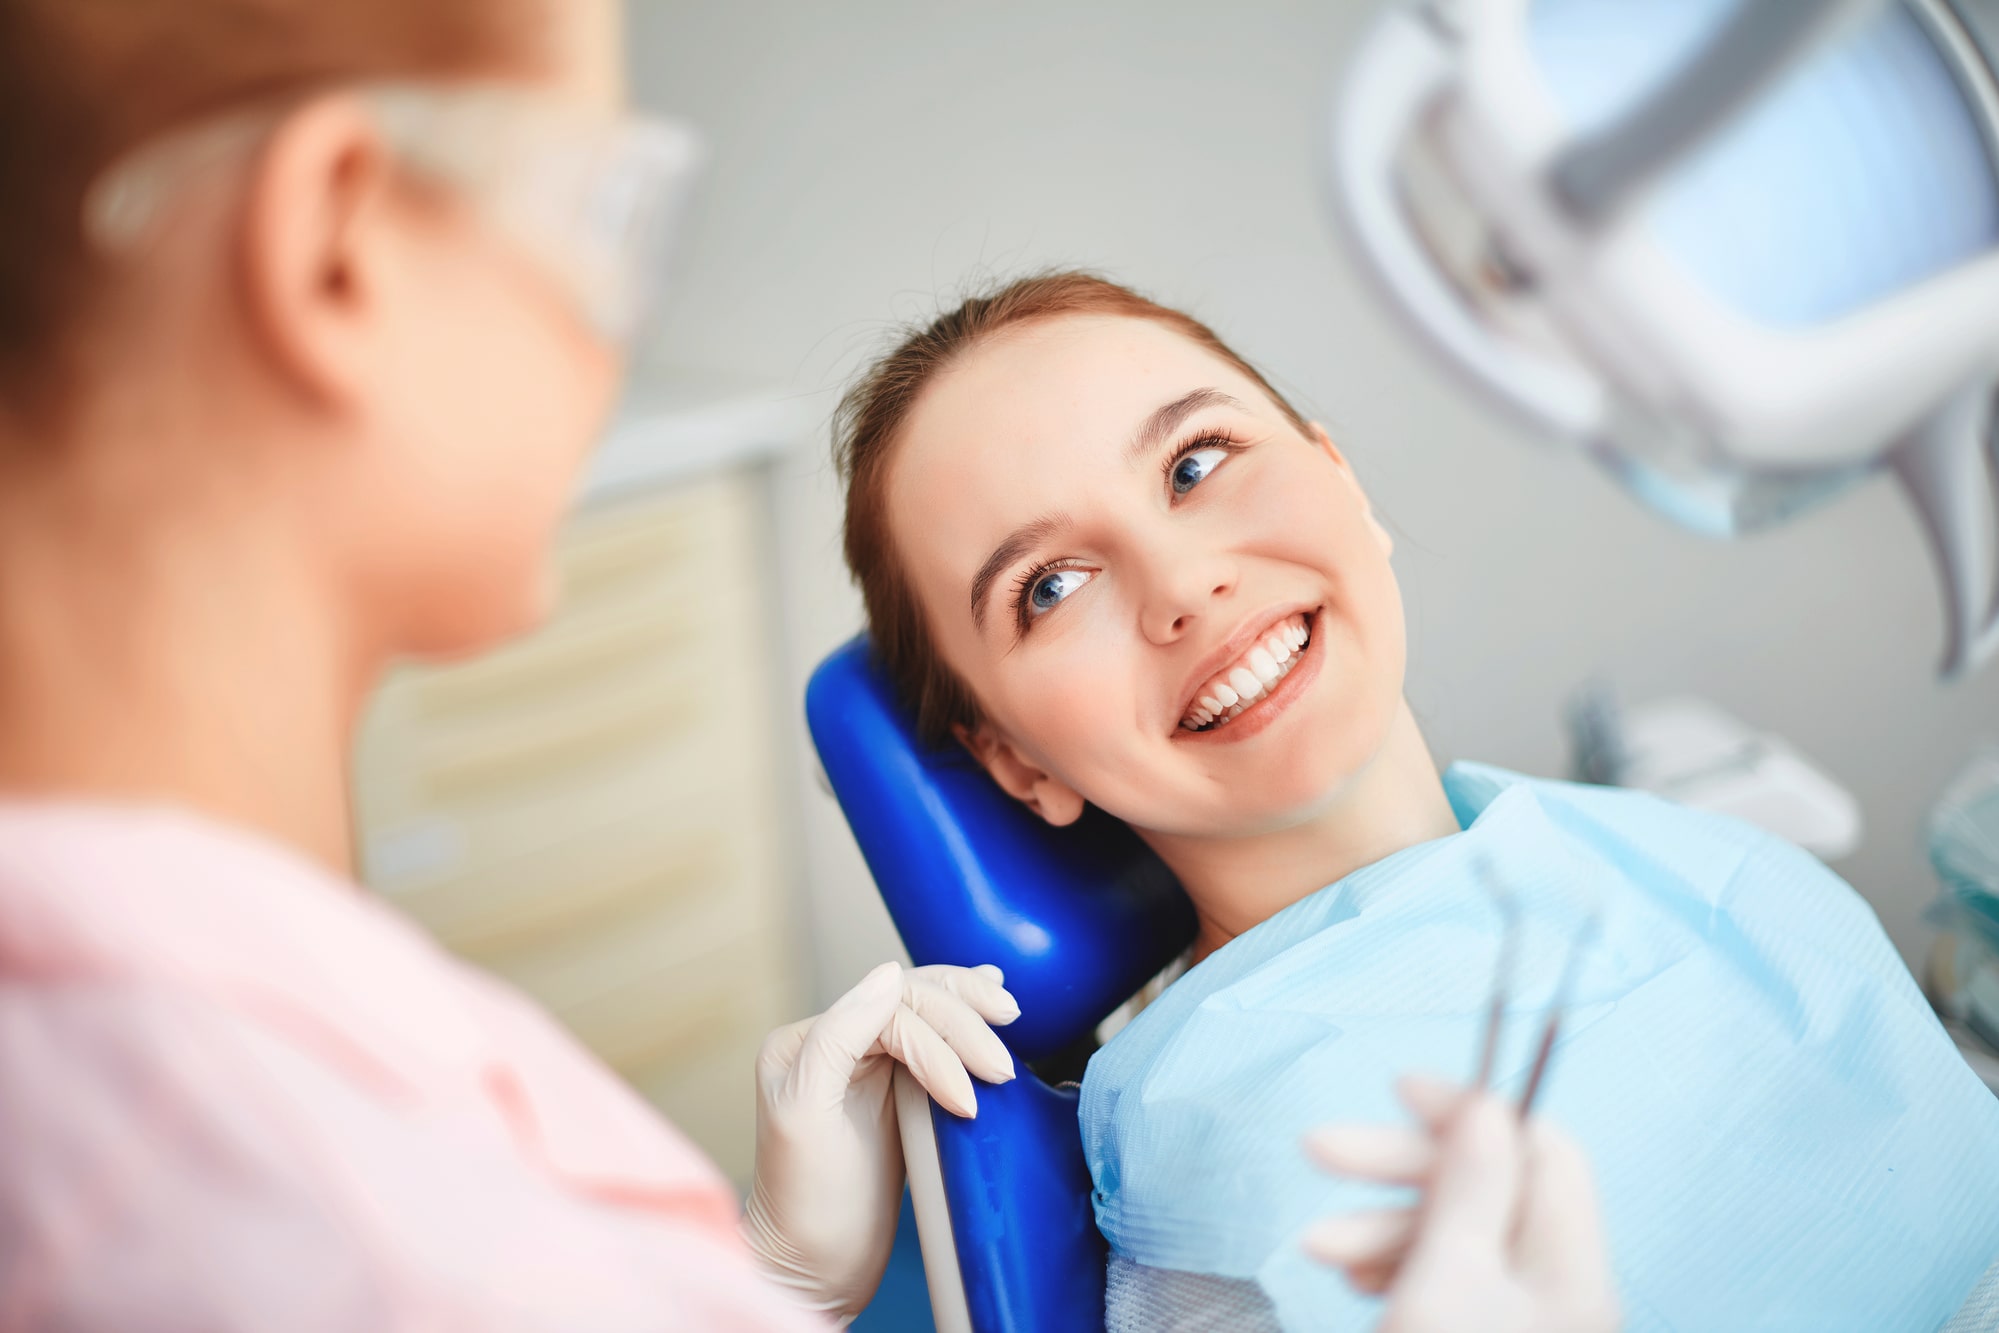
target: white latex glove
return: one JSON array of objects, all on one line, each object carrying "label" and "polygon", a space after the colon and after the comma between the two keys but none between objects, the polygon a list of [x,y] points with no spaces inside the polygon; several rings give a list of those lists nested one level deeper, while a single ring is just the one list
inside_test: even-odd
[{"label": "white latex glove", "polygon": [[1538,1117],[1523,1125],[1512,1107],[1486,1093],[1469,1098],[1454,1084],[1405,1078],[1397,1092],[1423,1123],[1422,1127],[1332,1126],[1308,1136],[1307,1151],[1319,1164],[1338,1175],[1423,1189],[1423,1198],[1416,1207],[1345,1215],[1318,1223],[1303,1242],[1310,1255],[1344,1271],[1357,1288],[1389,1296],[1378,1333],[1614,1333],[1621,1322],[1601,1232],[1591,1171],[1584,1153],[1564,1134]]},{"label": "white latex glove", "polygon": [[774,1030],[758,1056],[756,1169],[744,1221],[745,1238],[764,1270],[809,1308],[850,1320],[871,1300],[885,1270],[900,1209],[904,1171],[892,1086],[894,1065],[903,1063],[939,1104],[965,1118],[977,1113],[970,1074],[992,1083],[1014,1078],[1013,1058],[987,1024],[1010,1024],[1020,1013],[997,967],[932,966],[910,969],[889,962],[871,972],[823,1014]]}]

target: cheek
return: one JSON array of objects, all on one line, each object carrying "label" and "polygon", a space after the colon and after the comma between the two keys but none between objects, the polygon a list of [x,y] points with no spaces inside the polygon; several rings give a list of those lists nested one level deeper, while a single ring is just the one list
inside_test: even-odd
[{"label": "cheek", "polygon": [[437,324],[400,379],[390,444],[408,464],[402,481],[409,497],[404,534],[408,562],[418,573],[407,586],[427,593],[413,617],[441,642],[424,645],[425,651],[459,651],[529,627],[544,615],[552,598],[547,559],[578,474],[613,396],[617,379],[616,361],[561,311],[544,309],[489,273],[441,296]]},{"label": "cheek", "polygon": [[1320,572],[1330,581],[1335,611],[1350,630],[1363,639],[1372,652],[1391,658],[1394,669],[1400,673],[1403,620],[1400,593],[1389,557],[1359,489],[1332,465],[1315,460],[1307,469],[1268,469],[1246,493],[1243,500],[1259,531],[1272,534],[1272,556]]},{"label": "cheek", "polygon": [[1041,642],[1027,642],[998,662],[991,687],[979,693],[1001,722],[1055,776],[1100,805],[1105,785],[1119,783],[1131,772],[1134,749],[1144,741],[1137,685],[1140,667],[1131,637],[1116,632],[1119,617],[1130,618],[1120,607],[1069,607],[1089,614],[1076,616]]}]

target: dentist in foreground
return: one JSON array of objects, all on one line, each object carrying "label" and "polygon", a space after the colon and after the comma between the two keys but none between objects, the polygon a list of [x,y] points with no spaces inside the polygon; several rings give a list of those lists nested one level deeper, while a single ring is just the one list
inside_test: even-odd
[{"label": "dentist in foreground", "polygon": [[[167,8],[104,0],[5,0],[0,14],[0,574],[0,1330],[803,1329],[859,1311],[881,1279],[902,1188],[889,1073],[902,1062],[947,1109],[974,1112],[973,1079],[1009,1079],[1013,1063],[990,1029],[1018,1012],[992,969],[878,968],[823,1015],[771,1034],[757,1068],[758,1160],[746,1217],[712,1165],[523,999],[450,959],[352,883],[346,773],[351,733],[376,678],[393,659],[470,654],[533,626],[550,606],[547,555],[578,469],[607,412],[693,149],[684,132],[619,110],[615,7],[609,0],[195,1]],[[1386,1160],[1361,1143],[1365,1169],[1431,1182],[1425,1229],[1469,1254],[1512,1242],[1474,1224],[1535,1195],[1515,1128],[1474,1106],[1442,1115]],[[1334,1261],[1359,1251],[1335,1233],[1314,1241]],[[1391,1328],[1439,1328],[1420,1305]]]},{"label": "dentist in foreground", "polygon": [[972,1078],[1011,1078],[1011,1059],[988,1027],[1017,1013],[993,970],[879,968],[822,1016],[771,1035],[759,1064],[759,1159],[747,1216],[712,1165],[524,999],[450,959],[351,882],[346,776],[351,731],[377,676],[396,657],[468,654],[533,626],[550,606],[547,554],[580,465],[605,416],[693,147],[682,130],[631,118],[618,108],[616,7],[609,0],[199,1],[164,7],[109,0],[5,0],[0,23],[0,762],[0,1330],[806,1329],[865,1305],[885,1266],[902,1189],[889,1071],[900,1060],[949,1108],[973,1111]]}]

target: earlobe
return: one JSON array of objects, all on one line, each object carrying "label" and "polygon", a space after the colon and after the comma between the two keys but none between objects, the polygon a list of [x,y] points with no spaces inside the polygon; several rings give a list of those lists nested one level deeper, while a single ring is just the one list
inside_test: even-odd
[{"label": "earlobe", "polygon": [[1308,438],[1340,468],[1351,473],[1350,465],[1342,453],[1332,440],[1328,431],[1322,423],[1313,420],[1308,427]]},{"label": "earlobe", "polygon": [[[1315,421],[1309,424],[1310,438],[1354,483],[1358,490],[1359,484],[1350,464],[1332,440],[1323,424]],[[1392,555],[1394,547],[1393,537],[1379,520],[1370,500],[1363,490],[1360,495],[1366,519],[1376,541],[1385,554]]]},{"label": "earlobe", "polygon": [[252,324],[272,358],[301,389],[321,401],[336,402],[351,397],[363,376],[370,321],[377,304],[377,232],[384,213],[391,163],[364,108],[351,97],[323,97],[286,118],[259,153],[250,182],[241,235],[243,280]]},{"label": "earlobe", "polygon": [[1007,794],[1028,807],[1053,827],[1066,827],[1080,818],[1085,803],[1080,794],[1024,757],[1010,741],[998,735],[983,721],[969,728],[961,724],[953,726],[953,735]]},{"label": "earlobe", "polygon": [[1385,556],[1392,556],[1394,552],[1394,540],[1392,535],[1380,521],[1370,504],[1366,511],[1367,520],[1376,541]]}]

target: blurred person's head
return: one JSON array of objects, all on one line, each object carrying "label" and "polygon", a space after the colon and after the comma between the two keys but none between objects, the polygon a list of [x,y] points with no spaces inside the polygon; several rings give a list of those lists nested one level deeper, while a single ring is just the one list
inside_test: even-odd
[{"label": "blurred person's head", "polygon": [[[152,522],[255,526],[260,560],[294,571],[297,595],[316,602],[362,655],[461,652],[532,623],[544,608],[546,551],[579,465],[613,394],[620,359],[548,271],[462,197],[409,169],[362,90],[384,85],[506,89],[583,121],[612,119],[621,96],[614,0],[185,0],[164,6],[121,0],[0,0],[0,402],[0,486],[70,508],[78,540],[129,541]],[[132,245],[105,246],[86,221],[106,181],[137,160],[166,173],[155,216]]]},{"label": "blurred person's head", "polygon": [[839,417],[839,458],[848,484],[846,546],[878,653],[931,742],[954,733],[1007,791],[1056,825],[1072,821],[1088,801],[1131,823],[1155,843],[1249,837],[1300,826],[1329,811],[1364,777],[1405,716],[1403,613],[1386,535],[1343,454],[1253,367],[1197,321],[1089,274],[1059,273],[1023,280],[947,313],[888,353],[852,390]]}]

